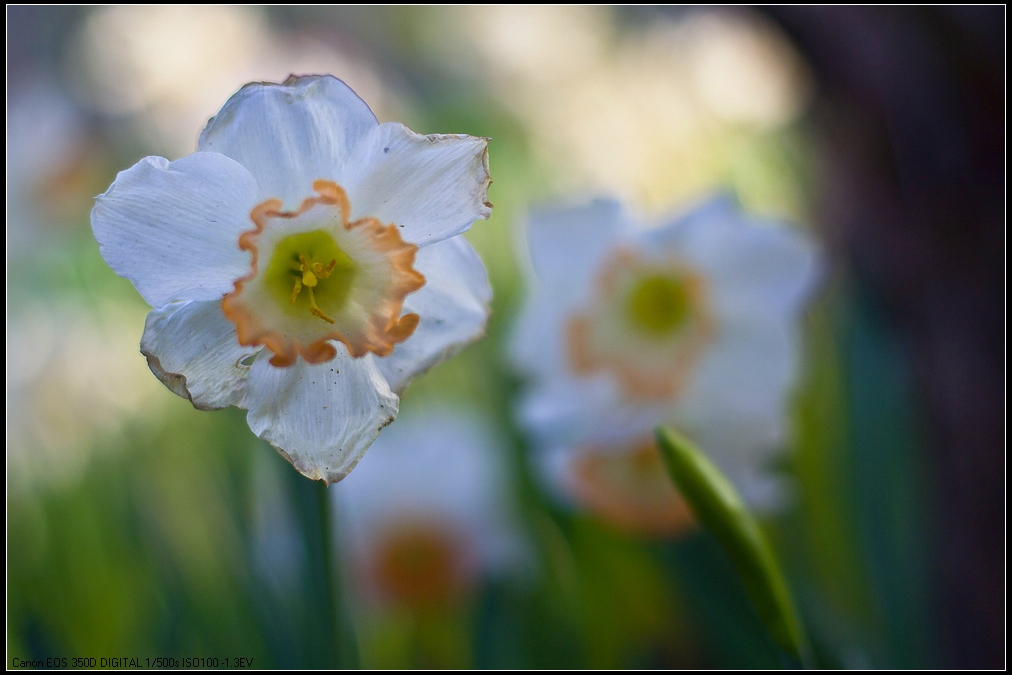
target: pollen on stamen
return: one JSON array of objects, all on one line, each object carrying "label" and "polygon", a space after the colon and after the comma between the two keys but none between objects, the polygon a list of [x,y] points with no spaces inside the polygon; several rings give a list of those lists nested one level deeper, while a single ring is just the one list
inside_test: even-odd
[{"label": "pollen on stamen", "polygon": [[309,287],[310,307],[310,313],[332,324],[336,322],[321,311],[317,305],[314,292],[312,287]]},{"label": "pollen on stamen", "polygon": [[336,258],[331,260],[329,264],[325,267],[320,263],[314,263],[312,267],[316,275],[320,279],[325,279],[330,276],[337,263]]},{"label": "pollen on stamen", "polygon": [[301,276],[297,274],[295,278],[293,291],[289,301],[294,305],[304,286],[308,290],[310,301],[310,306],[309,310],[311,314],[331,324],[336,322],[324,313],[317,304],[314,291],[320,280],[329,278],[338,260],[334,259],[325,267],[320,263],[309,263],[304,255],[300,254],[297,272],[301,272]]}]

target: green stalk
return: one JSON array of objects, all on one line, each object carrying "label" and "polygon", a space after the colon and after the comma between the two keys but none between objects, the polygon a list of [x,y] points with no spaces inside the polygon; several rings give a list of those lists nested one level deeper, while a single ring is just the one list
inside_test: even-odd
[{"label": "green stalk", "polygon": [[321,481],[311,481],[294,471],[288,471],[291,492],[305,549],[306,557],[303,579],[304,621],[299,632],[304,641],[300,650],[305,656],[305,668],[359,668],[357,645],[344,603],[336,557],[336,535],[327,485]]},{"label": "green stalk", "polygon": [[808,664],[808,652],[804,632],[779,563],[757,523],[728,479],[695,446],[691,441],[673,429],[659,427],[656,432],[658,444],[670,475],[699,521],[718,541],[733,563],[758,614],[779,645],[803,664]]},{"label": "green stalk", "polygon": [[336,667],[343,669],[354,669],[360,667],[356,640],[344,600],[343,591],[339,577],[339,569],[335,564],[336,525],[332,516],[332,508],[328,486],[324,481],[317,481],[316,485],[321,545],[321,559],[323,570],[323,584],[327,605],[328,622],[333,656]]}]

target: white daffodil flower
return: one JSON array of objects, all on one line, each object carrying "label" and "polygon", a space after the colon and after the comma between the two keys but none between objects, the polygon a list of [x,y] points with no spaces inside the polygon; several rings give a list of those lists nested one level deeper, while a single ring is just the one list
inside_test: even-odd
[{"label": "white daffodil flower", "polygon": [[[520,417],[541,444],[555,452],[615,456],[608,460],[554,459],[542,464],[569,467],[563,489],[575,495],[574,482],[584,484],[582,503],[606,492],[613,503],[618,483],[602,486],[600,478],[619,464],[627,464],[619,492],[661,495],[651,487],[636,488],[637,475],[653,485],[659,465],[646,460],[642,450],[656,424],[673,425],[695,439],[755,506],[771,506],[780,496],[778,481],[766,470],[772,454],[783,444],[786,400],[798,369],[797,317],[814,282],[817,264],[814,246],[802,232],[744,216],[733,199],[722,196],[659,228],[643,229],[613,201],[596,201],[587,206],[544,213],[532,219],[527,235],[536,282],[515,333],[514,359],[531,376],[532,388],[521,407]],[[669,522],[674,529],[680,509],[668,498]],[[644,522],[642,529],[661,529]]]},{"label": "white daffodil flower", "polygon": [[251,83],[232,96],[201,133],[197,152],[175,161],[149,156],[121,174],[92,210],[92,226],[103,256],[116,273],[130,280],[154,310],[148,316],[140,347],[154,373],[168,388],[201,409],[246,407],[251,430],[272,444],[304,475],[331,483],[344,477],[398,411],[399,394],[412,378],[483,334],[491,293],[482,261],[461,235],[475,220],[489,217],[487,139],[458,135],[419,135],[396,123],[379,124],[369,107],[344,83],[330,76],[291,77],[283,84]]},{"label": "white daffodil flower", "polygon": [[448,409],[430,409],[421,414],[407,415],[380,437],[355,472],[334,489],[340,527],[356,587],[365,600],[381,605],[424,609],[459,601],[482,577],[498,574],[522,561],[522,546],[511,513],[503,444],[481,416]]}]

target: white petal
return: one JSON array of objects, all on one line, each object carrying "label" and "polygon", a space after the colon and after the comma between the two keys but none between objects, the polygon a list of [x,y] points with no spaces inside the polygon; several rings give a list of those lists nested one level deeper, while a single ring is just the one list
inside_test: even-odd
[{"label": "white petal", "polygon": [[813,244],[802,233],[781,227],[745,227],[723,241],[721,253],[712,255],[708,261],[711,270],[714,299],[719,311],[737,316],[749,314],[760,314],[795,317],[814,286],[818,275],[818,261]]},{"label": "white petal", "polygon": [[404,342],[397,345],[390,356],[376,359],[377,366],[387,379],[392,390],[399,392],[415,377],[484,335],[492,293],[483,263],[471,245],[461,236],[419,249],[414,267],[426,277],[426,284],[419,291],[408,296],[404,306],[404,313],[417,313],[421,317],[417,330]]},{"label": "white petal", "polygon": [[798,370],[798,342],[794,326],[787,320],[768,319],[763,321],[743,320],[733,324],[726,323],[720,327],[720,333],[700,364],[696,373],[676,408],[680,416],[701,428],[718,427],[733,419],[753,430],[757,443],[761,445],[777,439],[782,431],[784,409]]},{"label": "white petal", "polygon": [[536,277],[515,327],[511,341],[511,355],[516,365],[533,377],[568,377],[570,373],[566,331],[566,323],[577,314],[585,311],[596,291],[596,281],[604,265],[625,233],[625,220],[619,203],[609,200],[596,200],[585,206],[538,212],[532,215],[526,232],[531,264]]},{"label": "white petal", "polygon": [[372,130],[356,149],[347,166],[345,184],[351,203],[353,219],[370,216],[399,226],[404,240],[423,246],[455,236],[467,230],[475,220],[488,218],[492,207],[486,196],[490,180],[487,162],[487,139],[461,135],[419,135],[397,123],[386,123]]},{"label": "white petal", "polygon": [[342,345],[338,345],[338,357],[324,364],[310,365],[300,358],[294,366],[279,368],[269,365],[270,351],[265,349],[251,367],[248,382],[248,425],[257,436],[275,446],[302,473],[312,479],[335,483],[349,473],[384,427],[397,415],[399,400],[391,391],[370,357],[353,359]]},{"label": "white petal", "polygon": [[296,209],[304,198],[312,195],[312,182],[321,178],[342,183],[342,169],[352,150],[367,133],[378,124],[371,110],[345,83],[331,76],[290,77],[284,84],[258,83],[248,84],[230,98],[215,117],[210,120],[199,138],[198,150],[225,154],[245,166],[255,177],[260,189],[261,201],[274,197],[282,199],[287,209]]},{"label": "white petal", "polygon": [[794,323],[803,301],[813,286],[818,266],[814,245],[804,234],[776,224],[764,224],[745,217],[730,198],[712,201],[670,228],[666,232],[678,239],[678,250],[706,274],[708,295],[714,309],[718,333],[676,409],[700,428],[723,425],[729,420],[737,420],[756,431],[755,445],[769,445],[769,437],[781,434],[784,408],[798,369],[798,340]]},{"label": "white petal", "polygon": [[514,325],[510,345],[510,356],[515,365],[527,375],[537,379],[570,376],[569,356],[566,341],[565,323],[568,318],[567,309],[555,295],[546,291],[535,291],[527,300]]},{"label": "white petal", "polygon": [[621,205],[610,200],[596,200],[585,206],[532,213],[526,233],[532,266],[540,288],[551,294],[561,306],[580,306],[593,294],[597,276],[607,258],[615,252],[616,245],[625,231],[625,223]]},{"label": "white petal", "polygon": [[618,443],[651,431],[664,418],[664,406],[631,402],[606,375],[585,378],[557,378],[534,388],[525,396],[519,410],[520,421],[542,445],[597,443],[607,444]]},{"label": "white petal", "polygon": [[146,357],[153,373],[173,392],[190,400],[199,409],[210,410],[232,406],[245,407],[246,381],[250,367],[240,362],[258,353],[260,348],[245,347],[239,344],[234,323],[225,318],[219,301],[173,303],[149,313],[141,343],[141,351]]},{"label": "white petal", "polygon": [[209,300],[219,298],[233,289],[234,281],[248,272],[251,265],[250,254],[240,249],[238,243],[239,234],[254,227],[248,215],[256,202],[254,178],[241,165],[226,157],[211,153],[198,153],[173,162],[159,157],[147,157],[120,174],[106,193],[98,197],[91,216],[93,230],[104,259],[116,273],[130,280],[151,307],[161,307],[175,300]]},{"label": "white petal", "polygon": [[742,213],[732,198],[723,196],[706,203],[662,230],[646,235],[647,245],[672,246],[705,273],[712,298],[721,314],[737,317],[747,314],[793,315],[810,292],[818,276],[818,258],[814,244],[805,234],[782,224],[749,217]]},{"label": "white petal", "polygon": [[642,233],[641,237],[648,249],[656,247],[682,249],[695,232],[714,230],[724,231],[729,227],[739,226],[745,217],[736,198],[732,194],[723,192],[700,201],[676,217],[668,223]]}]

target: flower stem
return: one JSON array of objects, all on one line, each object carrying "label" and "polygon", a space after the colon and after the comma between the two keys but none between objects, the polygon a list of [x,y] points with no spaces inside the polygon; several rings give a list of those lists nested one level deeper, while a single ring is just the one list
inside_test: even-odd
[{"label": "flower stem", "polygon": [[336,524],[333,517],[333,508],[327,484],[322,481],[316,481],[316,488],[323,588],[327,601],[327,622],[334,667],[342,669],[359,668],[359,663],[357,646],[344,601],[343,589],[339,577],[339,570],[335,563]]},{"label": "flower stem", "polygon": [[322,481],[311,481],[294,471],[288,471],[291,493],[306,554],[303,576],[303,620],[299,632],[304,642],[300,649],[303,655],[302,667],[309,669],[357,668],[359,664],[357,646],[343,601],[339,570],[335,562],[337,558],[335,528],[329,490]]}]

